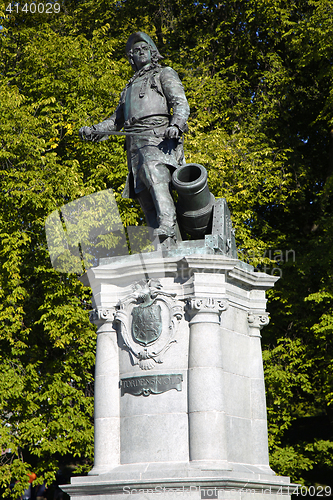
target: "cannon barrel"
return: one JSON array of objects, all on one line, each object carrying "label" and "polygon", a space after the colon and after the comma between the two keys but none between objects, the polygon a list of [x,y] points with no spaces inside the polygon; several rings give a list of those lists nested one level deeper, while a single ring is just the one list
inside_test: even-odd
[{"label": "cannon barrel", "polygon": [[214,196],[210,193],[207,182],[207,171],[201,164],[186,164],[175,170],[172,176],[172,184],[178,194],[178,199],[176,206],[178,222],[181,229],[190,235],[196,238],[201,238],[206,234],[210,227],[211,223],[213,206],[215,200]]}]

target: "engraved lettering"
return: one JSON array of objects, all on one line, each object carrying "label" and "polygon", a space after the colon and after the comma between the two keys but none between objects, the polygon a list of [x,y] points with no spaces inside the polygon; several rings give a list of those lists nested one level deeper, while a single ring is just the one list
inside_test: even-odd
[{"label": "engraved lettering", "polygon": [[144,377],[134,377],[122,379],[120,384],[121,388],[121,394],[122,396],[126,393],[138,396],[139,395],[148,396],[151,394],[160,394],[167,391],[174,389],[178,391],[182,391],[183,374],[173,374],[171,375],[155,375]]}]

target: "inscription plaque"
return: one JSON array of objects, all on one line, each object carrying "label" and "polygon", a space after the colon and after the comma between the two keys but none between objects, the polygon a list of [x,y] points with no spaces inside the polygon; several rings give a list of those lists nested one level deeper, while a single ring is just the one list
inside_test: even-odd
[{"label": "inscription plaque", "polygon": [[141,395],[148,396],[151,394],[160,394],[169,390],[174,389],[181,392],[182,388],[183,374],[173,374],[167,375],[156,375],[133,377],[121,379],[120,383],[122,396],[127,393],[137,396]]}]

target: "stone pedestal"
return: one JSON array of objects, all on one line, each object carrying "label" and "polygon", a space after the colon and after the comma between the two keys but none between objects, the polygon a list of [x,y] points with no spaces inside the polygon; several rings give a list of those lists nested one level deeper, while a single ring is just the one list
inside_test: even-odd
[{"label": "stone pedestal", "polygon": [[259,330],[268,323],[265,291],[273,286],[277,278],[263,273],[254,272],[252,267],[233,258],[214,254],[214,249],[198,248],[195,242],[185,242],[171,250],[107,259],[97,267],[89,270],[86,277],[93,292],[93,307],[92,320],[98,324],[95,387],[95,465],[87,477],[72,478],[72,484],[61,487],[75,500],[85,500],[92,498],[98,500],[186,498],[190,499],[219,498],[236,500],[261,499],[290,494],[289,478],[276,476],[269,466],[264,379]]}]

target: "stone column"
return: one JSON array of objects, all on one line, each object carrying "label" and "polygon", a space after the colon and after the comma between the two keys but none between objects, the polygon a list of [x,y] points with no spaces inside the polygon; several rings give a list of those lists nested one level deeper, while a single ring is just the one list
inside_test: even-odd
[{"label": "stone column", "polygon": [[95,370],[94,401],[94,466],[88,475],[97,475],[109,471],[120,464],[120,412],[119,363],[117,339],[117,334],[113,326],[113,309],[96,308],[91,315],[91,321],[98,325]]},{"label": "stone column", "polygon": [[225,435],[225,419],[223,403],[223,376],[221,342],[220,315],[227,307],[227,300],[212,298],[192,298],[188,300],[187,311],[190,316],[189,365],[188,380],[189,443],[189,456],[191,461],[227,461],[227,449]]},{"label": "stone column", "polygon": [[268,313],[262,312],[249,312],[248,317],[249,335],[251,338],[250,351],[251,367],[250,365],[251,387],[251,407],[252,429],[252,459],[254,464],[269,467],[268,442],[266,404],[264,377],[261,344],[261,337],[260,330],[269,323],[269,317]]}]

